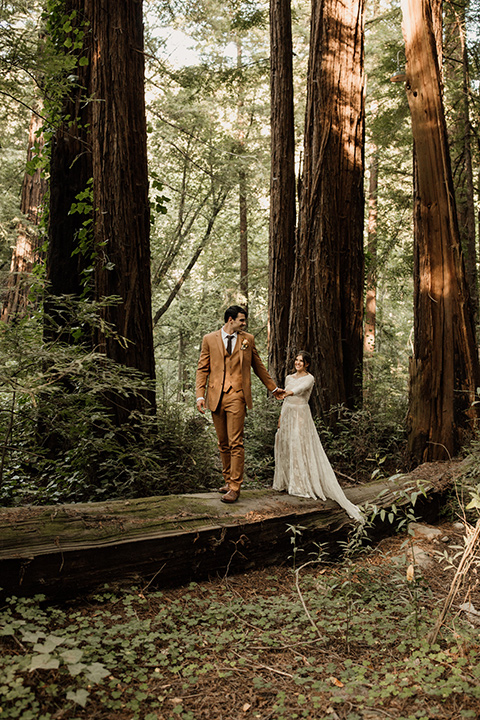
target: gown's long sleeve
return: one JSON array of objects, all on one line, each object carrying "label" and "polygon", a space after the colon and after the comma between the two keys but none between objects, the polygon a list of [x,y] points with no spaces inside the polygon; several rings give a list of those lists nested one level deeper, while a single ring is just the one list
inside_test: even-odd
[{"label": "gown's long sleeve", "polygon": [[311,374],[297,378],[291,374],[286,380],[285,389],[292,391],[293,395],[285,398],[282,408],[279,427],[275,440],[275,471],[273,487],[277,490],[285,490],[290,494],[298,496],[322,499],[330,498],[336,501],[353,518],[362,523],[363,518],[357,506],[348,500],[338,482],[324,450],[314,423],[308,403],[314,384],[314,378]]},{"label": "gown's long sleeve", "polygon": [[295,383],[289,383],[290,387],[286,388],[293,393],[293,396],[306,396],[306,401],[308,402],[315,380],[313,375],[307,375],[307,376],[298,378]]}]

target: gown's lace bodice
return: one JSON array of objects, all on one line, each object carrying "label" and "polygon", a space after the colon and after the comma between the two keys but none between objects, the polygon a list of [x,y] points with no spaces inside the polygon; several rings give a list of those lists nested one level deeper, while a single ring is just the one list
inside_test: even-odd
[{"label": "gown's lace bodice", "polygon": [[293,392],[294,395],[286,397],[284,401],[284,405],[304,405],[308,403],[315,381],[313,375],[309,375],[303,376],[299,376],[291,375],[287,376],[285,384],[285,389]]},{"label": "gown's lace bodice", "polygon": [[320,441],[308,403],[315,381],[313,376],[309,374],[305,376],[288,375],[286,379],[285,389],[292,391],[294,395],[284,398],[280,419],[280,425],[275,438],[275,471],[273,487],[277,490],[286,490],[289,494],[325,500],[327,497],[336,501],[353,518],[361,522],[363,518],[357,506],[348,500],[338,482]]}]

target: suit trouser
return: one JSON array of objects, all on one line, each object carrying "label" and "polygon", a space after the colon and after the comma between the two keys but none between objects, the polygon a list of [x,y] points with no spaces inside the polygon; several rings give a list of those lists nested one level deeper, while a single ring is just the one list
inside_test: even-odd
[{"label": "suit trouser", "polygon": [[211,413],[216,431],[221,459],[225,484],[235,491],[239,491],[243,479],[244,463],[244,425],[246,413],[246,404],[243,391],[230,390],[222,394],[219,406],[216,411]]}]

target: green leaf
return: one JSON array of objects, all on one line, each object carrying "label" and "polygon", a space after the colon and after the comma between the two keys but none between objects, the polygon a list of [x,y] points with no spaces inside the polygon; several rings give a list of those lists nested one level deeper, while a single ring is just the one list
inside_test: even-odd
[{"label": "green leaf", "polygon": [[68,670],[71,676],[75,677],[76,676],[82,672],[87,666],[83,663],[79,662],[79,663],[68,664]]},{"label": "green leaf", "polygon": [[86,675],[88,680],[93,683],[97,683],[110,674],[110,671],[105,668],[103,664],[99,663],[94,663],[87,666]]},{"label": "green leaf", "polygon": [[15,635],[15,626],[12,624],[7,624],[0,628],[0,637],[2,636],[6,636],[11,635],[11,636]]},{"label": "green leaf", "polygon": [[84,689],[80,689],[76,691],[68,691],[67,695],[67,699],[72,701],[84,707],[85,707],[90,693]]},{"label": "green leaf", "polygon": [[45,638],[46,636],[44,632],[38,632],[34,633],[29,631],[25,631],[22,635],[22,641],[24,642],[28,642],[36,644],[40,638]]},{"label": "green leaf", "polygon": [[466,509],[468,510],[473,509],[479,509],[480,507],[480,498],[476,497],[473,497],[471,501],[466,505]]},{"label": "green leaf", "polygon": [[33,650],[38,653],[45,654],[51,653],[57,647],[65,642],[65,639],[54,635],[50,635],[46,637],[46,638],[44,643],[39,643],[35,644]]},{"label": "green leaf", "polygon": [[31,664],[29,670],[31,672],[37,669],[57,669],[60,663],[58,659],[53,657],[50,654],[46,653],[32,656]]},{"label": "green leaf", "polygon": [[73,648],[73,649],[61,651],[59,655],[63,658],[66,663],[71,664],[79,663],[79,662],[83,655],[83,651],[77,648]]}]

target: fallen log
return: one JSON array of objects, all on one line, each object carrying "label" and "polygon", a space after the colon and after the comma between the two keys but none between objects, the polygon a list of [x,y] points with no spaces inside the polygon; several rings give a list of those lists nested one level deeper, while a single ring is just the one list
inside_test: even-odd
[{"label": "fallen log", "polygon": [[[218,493],[193,494],[54,506],[7,508],[0,509],[0,585],[3,596],[42,593],[50,597],[71,596],[113,582],[125,582],[165,586],[287,561],[292,552],[291,527],[303,528],[296,535],[296,544],[307,552],[320,542],[324,552],[334,557],[340,553],[339,541],[347,537],[353,523],[334,501],[324,502],[290,496],[269,490],[244,490],[237,504],[229,506],[220,503]],[[425,520],[435,520],[444,495],[461,472],[461,463],[426,463],[410,474],[347,489],[346,494],[356,505],[375,504],[378,508],[401,507],[409,503],[413,493],[419,493],[415,506],[415,514]],[[393,524],[377,516],[374,534],[385,534],[394,530]]]}]

